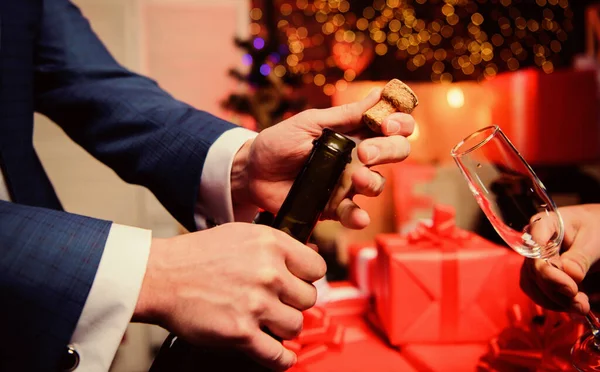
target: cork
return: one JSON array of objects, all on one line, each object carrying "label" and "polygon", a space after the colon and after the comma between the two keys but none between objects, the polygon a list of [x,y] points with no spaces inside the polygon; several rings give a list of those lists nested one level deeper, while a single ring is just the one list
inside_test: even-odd
[{"label": "cork", "polygon": [[381,126],[384,119],[392,113],[399,112],[410,114],[418,104],[418,99],[414,92],[404,83],[397,79],[393,79],[386,84],[382,92],[379,102],[363,114],[363,119],[370,129],[377,133],[381,133]]}]

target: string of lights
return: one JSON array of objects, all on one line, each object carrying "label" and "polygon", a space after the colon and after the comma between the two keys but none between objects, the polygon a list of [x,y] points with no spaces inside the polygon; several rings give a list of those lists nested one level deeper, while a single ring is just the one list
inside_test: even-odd
[{"label": "string of lights", "polygon": [[[573,26],[573,13],[567,0],[373,0],[367,2],[340,0],[280,0],[274,2],[278,15],[277,27],[280,31],[281,49],[261,67],[261,73],[282,76],[289,74],[301,74],[304,82],[318,85],[328,96],[344,88],[352,81],[376,58],[385,58],[407,73],[428,71],[432,82],[450,82],[463,79],[481,80],[493,78],[499,71],[514,71],[527,64],[535,65],[548,74],[555,70],[555,58],[561,51]],[[252,20],[250,32],[256,49],[264,46],[265,38],[276,36],[264,34],[264,28],[261,24],[262,12],[258,5],[249,12]]]}]

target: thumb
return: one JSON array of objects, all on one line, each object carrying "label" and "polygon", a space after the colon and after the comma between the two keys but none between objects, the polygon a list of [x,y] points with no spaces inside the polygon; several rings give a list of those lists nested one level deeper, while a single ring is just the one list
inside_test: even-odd
[{"label": "thumb", "polygon": [[362,117],[363,113],[375,105],[381,97],[382,88],[375,88],[365,98],[360,101],[324,109],[316,110],[309,110],[305,112],[311,115],[310,121],[315,123],[324,128],[330,128],[342,133],[347,133],[355,131],[363,127]]},{"label": "thumb", "polygon": [[564,271],[579,284],[584,279],[590,268],[599,258],[600,250],[596,241],[580,231],[577,235],[569,249],[561,255],[561,259]]}]

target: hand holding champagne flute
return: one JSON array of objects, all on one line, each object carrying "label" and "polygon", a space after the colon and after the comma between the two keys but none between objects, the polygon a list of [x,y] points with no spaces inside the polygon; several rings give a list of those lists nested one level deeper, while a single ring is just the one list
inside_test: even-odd
[{"label": "hand holding champagne flute", "polygon": [[[564,224],[555,204],[534,172],[498,126],[490,126],[477,131],[467,137],[452,149],[451,154],[466,180],[477,202],[496,231],[510,247],[520,254],[531,259],[539,259],[562,271],[563,267],[560,257],[560,250],[564,237]],[[598,318],[590,311],[586,316],[590,327],[590,332],[577,342],[572,351],[572,363],[580,371],[600,371],[600,335]]]}]

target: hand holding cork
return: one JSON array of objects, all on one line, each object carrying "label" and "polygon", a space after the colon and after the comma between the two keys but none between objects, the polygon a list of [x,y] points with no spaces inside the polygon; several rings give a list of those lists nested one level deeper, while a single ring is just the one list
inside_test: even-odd
[{"label": "hand holding cork", "polygon": [[382,92],[379,102],[363,114],[363,121],[368,125],[370,129],[377,133],[381,133],[381,126],[384,119],[391,114],[395,112],[400,112],[410,114],[418,104],[418,99],[414,92],[404,83],[397,79],[393,79],[386,84]]}]

